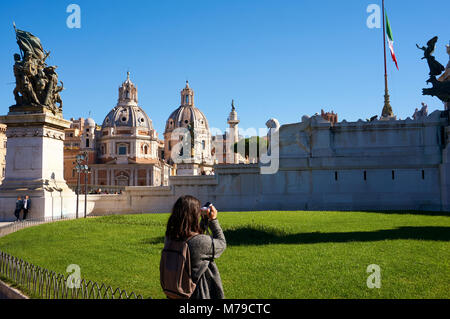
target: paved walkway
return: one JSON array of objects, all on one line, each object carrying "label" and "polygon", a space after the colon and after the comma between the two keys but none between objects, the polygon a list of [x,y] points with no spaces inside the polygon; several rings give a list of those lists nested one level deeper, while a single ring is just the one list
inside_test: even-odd
[{"label": "paved walkway", "polygon": [[14,222],[0,222],[0,227],[6,226],[13,223]]}]

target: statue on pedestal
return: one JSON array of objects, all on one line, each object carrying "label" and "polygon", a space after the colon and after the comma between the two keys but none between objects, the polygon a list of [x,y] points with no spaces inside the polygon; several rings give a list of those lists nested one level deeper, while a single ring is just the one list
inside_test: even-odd
[{"label": "statue on pedestal", "polygon": [[48,66],[45,61],[49,57],[50,53],[45,51],[42,46],[39,38],[26,31],[20,30],[14,26],[17,42],[21,54],[14,54],[14,73],[16,80],[16,86],[13,92],[15,98],[16,104],[10,108],[10,111],[45,112],[45,110],[49,110],[55,115],[62,115],[62,101],[59,93],[64,89],[62,81],[60,86],[58,86],[58,76],[56,72],[56,66]]},{"label": "statue on pedestal", "polygon": [[14,24],[17,43],[21,52],[14,54],[14,64],[13,68],[16,85],[13,91],[16,104],[9,107],[8,115],[0,115],[0,123],[7,124],[6,134],[8,141],[8,148],[6,156],[5,178],[0,186],[0,220],[9,218],[11,208],[14,204],[14,196],[29,194],[33,203],[32,218],[53,218],[55,214],[61,217],[75,212],[75,194],[69,189],[64,178],[64,142],[65,134],[64,130],[70,127],[70,121],[65,120],[62,115],[62,102],[59,94],[63,89],[63,84],[58,85],[58,76],[56,72],[56,66],[47,66],[46,61],[50,53],[43,50],[39,39],[28,32],[16,29]]},{"label": "statue on pedestal", "polygon": [[[450,101],[450,80],[449,71],[450,62],[447,66],[447,71],[443,65],[438,62],[432,54],[433,54],[438,37],[435,37],[427,42],[427,47],[419,47],[419,45],[416,45],[418,48],[424,51],[424,57],[422,58],[427,60],[430,71],[429,73],[430,77],[425,83],[430,83],[434,86],[431,88],[423,89],[423,95],[429,95],[438,97],[442,102],[447,105]],[[445,69],[446,71],[443,76],[438,79],[437,78]],[[447,46],[447,52],[450,54],[449,46]]]},{"label": "statue on pedestal", "polygon": [[194,123],[192,122],[187,125],[187,129],[190,135],[190,140],[191,146],[190,144],[191,150],[191,158],[194,158],[195,156],[195,140]]},{"label": "statue on pedestal", "polygon": [[446,67],[445,71],[442,75],[442,76],[437,79],[442,82],[449,81],[450,79],[450,45],[446,45],[447,53],[448,55],[449,53],[449,61]]}]

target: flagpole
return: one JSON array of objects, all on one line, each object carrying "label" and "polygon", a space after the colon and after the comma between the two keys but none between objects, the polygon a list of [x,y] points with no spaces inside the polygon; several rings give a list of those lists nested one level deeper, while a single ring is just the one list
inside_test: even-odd
[{"label": "flagpole", "polygon": [[393,116],[392,108],[390,104],[389,98],[388,85],[387,71],[386,50],[386,40],[385,19],[385,11],[384,0],[382,0],[382,4],[383,26],[383,39],[384,61],[384,65],[385,89],[384,102],[384,106],[382,112],[382,117],[389,117]]}]

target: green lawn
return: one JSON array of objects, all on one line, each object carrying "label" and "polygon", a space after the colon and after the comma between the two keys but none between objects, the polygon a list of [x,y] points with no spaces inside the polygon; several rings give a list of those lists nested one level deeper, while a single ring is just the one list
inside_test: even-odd
[{"label": "green lawn", "polygon": [[[219,213],[219,220],[225,232],[228,248],[217,261],[227,298],[450,298],[450,216],[438,213],[310,212],[294,212],[235,212]],[[27,228],[0,239],[0,250],[38,265],[64,274],[68,264],[78,264],[81,268],[81,277],[139,293],[145,297],[164,298],[159,283],[159,261],[168,214],[113,216],[71,221],[64,221]],[[369,289],[366,284],[367,276],[366,269],[371,263],[381,266],[381,289]]]}]

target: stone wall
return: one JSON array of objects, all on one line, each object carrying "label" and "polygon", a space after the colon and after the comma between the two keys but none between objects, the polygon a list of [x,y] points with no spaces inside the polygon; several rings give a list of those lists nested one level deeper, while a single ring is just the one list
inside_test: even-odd
[{"label": "stone wall", "polygon": [[214,176],[170,176],[169,187],[128,187],[123,195],[90,197],[89,201],[96,202],[91,211],[96,214],[169,212],[174,201],[181,195],[189,194],[198,197],[202,202],[211,201],[221,210],[231,211],[262,210],[382,210],[396,209],[449,211],[450,169],[449,132],[448,119],[443,112],[437,111],[426,117],[410,120],[341,122],[333,125],[319,116],[304,118],[302,122],[284,125],[280,129],[280,167],[276,174],[260,175],[260,165],[216,165]]},{"label": "stone wall", "polygon": [[6,125],[0,124],[0,185],[5,176],[6,158],[6,144],[7,140],[6,135]]}]

